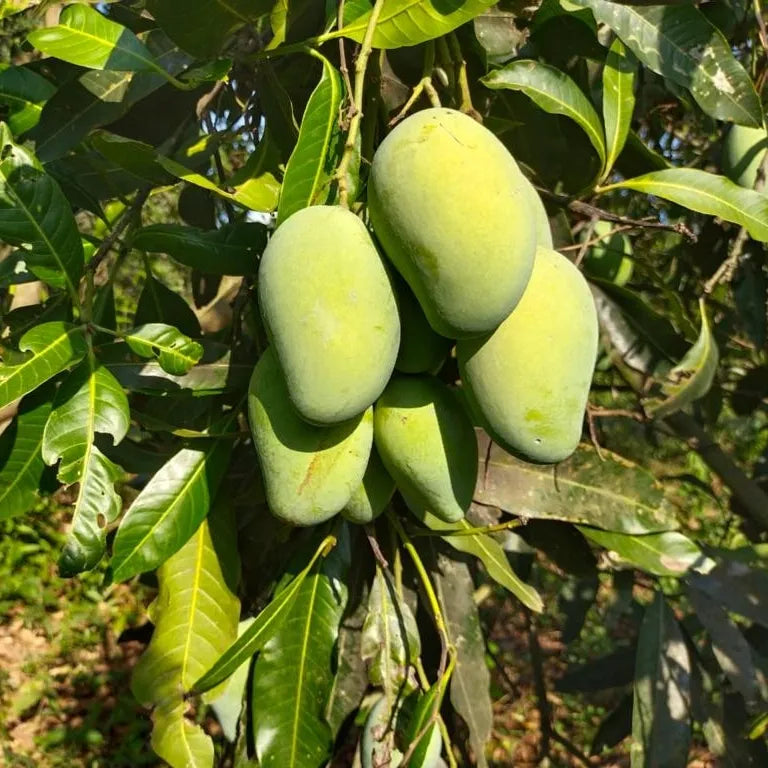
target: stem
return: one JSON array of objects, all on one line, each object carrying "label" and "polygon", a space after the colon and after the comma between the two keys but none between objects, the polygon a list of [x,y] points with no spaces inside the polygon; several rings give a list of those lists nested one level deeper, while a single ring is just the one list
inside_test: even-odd
[{"label": "stem", "polygon": [[457,74],[457,83],[459,91],[460,101],[460,110],[481,122],[481,116],[473,106],[468,80],[466,63],[458,39],[455,32],[451,32],[448,37],[448,42],[452,59],[456,68]]},{"label": "stem", "polygon": [[455,530],[420,531],[412,533],[413,537],[434,536],[444,537],[465,536],[470,536],[488,534],[512,529],[520,527],[524,525],[524,521],[518,518],[504,522],[481,527],[477,527]]}]

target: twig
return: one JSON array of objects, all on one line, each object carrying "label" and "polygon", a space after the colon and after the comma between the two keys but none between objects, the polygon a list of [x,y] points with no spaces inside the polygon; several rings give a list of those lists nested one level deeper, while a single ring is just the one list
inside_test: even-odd
[{"label": "twig", "polygon": [[761,3],[760,0],[753,0],[753,5],[758,26],[758,32],[761,43],[767,54],[768,52],[768,30],[766,30],[766,25],[762,13]]},{"label": "twig", "polygon": [[591,405],[588,405],[589,412],[591,412],[593,416],[601,418],[604,417],[626,417],[642,423],[647,420],[644,414],[627,409],[609,409]]},{"label": "twig", "polygon": [[[217,173],[218,185],[226,190],[226,175],[220,154],[220,147],[218,137],[218,133],[214,125],[210,112],[206,112],[204,121],[209,134],[214,140],[214,151],[213,155]],[[235,216],[235,212],[231,202],[227,199],[221,199],[227,215],[227,217],[230,223],[234,221]]]},{"label": "twig", "polygon": [[375,531],[372,525],[369,524],[365,526],[365,532],[370,546],[376,560],[380,567],[384,570],[388,569],[389,565],[383,554],[375,534]]},{"label": "twig", "polygon": [[533,675],[535,691],[540,718],[541,741],[540,752],[538,758],[539,762],[550,755],[550,742],[552,735],[551,711],[548,699],[540,646],[531,611],[524,607]]},{"label": "twig", "polygon": [[577,251],[585,246],[589,247],[597,244],[604,240],[609,239],[617,234],[635,229],[637,227],[630,225],[614,227],[610,232],[604,235],[592,237],[585,242],[573,244],[574,245],[563,246],[557,249],[561,252]]},{"label": "twig", "polygon": [[455,530],[436,530],[418,531],[411,533],[412,537],[423,537],[446,536],[450,537],[459,536],[470,536],[494,533],[513,529],[525,525],[525,520],[517,518],[505,522],[481,527],[477,527]]},{"label": "twig", "polygon": [[[349,70],[347,64],[345,44],[345,38],[339,37],[339,47],[340,69],[347,93],[351,101],[353,90],[349,75]],[[337,27],[342,30],[344,23],[344,16],[345,0],[339,0],[337,16]]]},{"label": "twig", "polygon": [[454,63],[456,71],[456,79],[459,90],[460,100],[459,109],[463,112],[479,122],[482,122],[482,116],[474,107],[472,101],[467,74],[467,66],[458,39],[455,32],[451,32],[448,36],[448,41],[451,57]]},{"label": "twig", "polygon": [[601,462],[605,461],[599,441],[593,413],[589,407],[586,410],[587,423],[591,441],[597,453],[598,457]]},{"label": "twig", "polygon": [[435,60],[435,50],[434,41],[429,41],[425,47],[424,60],[421,79],[413,89],[409,97],[401,109],[394,118],[390,119],[389,126],[393,126],[402,119],[407,114],[423,93],[426,93],[433,107],[437,107],[441,106],[439,96],[432,82]]}]

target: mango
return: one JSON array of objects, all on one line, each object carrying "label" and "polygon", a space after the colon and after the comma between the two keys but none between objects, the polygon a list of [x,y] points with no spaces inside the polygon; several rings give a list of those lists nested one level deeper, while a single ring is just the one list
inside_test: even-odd
[{"label": "mango", "polygon": [[734,124],[729,131],[724,143],[722,163],[725,174],[734,182],[746,188],[753,188],[768,145],[768,134],[764,128],[753,128]]},{"label": "mango", "polygon": [[383,262],[364,224],[351,212],[335,206],[315,206],[295,212],[276,230],[263,254],[258,274],[258,293],[262,317],[286,381],[290,401],[305,420],[317,424],[336,424],[359,415],[372,404],[383,390],[393,370],[399,347],[400,326],[395,295]]},{"label": "mango", "polygon": [[537,250],[532,278],[521,302],[496,331],[482,338],[460,341],[457,345],[457,358],[467,397],[481,421],[495,441],[510,451],[541,463],[555,463],[568,457],[578,445],[598,347],[598,323],[595,305],[587,282],[573,263],[557,252],[542,248]]},{"label": "mango", "polygon": [[553,248],[553,242],[548,213],[538,193],[533,185],[525,176],[526,187],[529,191],[529,197],[535,218],[536,234],[537,247],[542,247]]},{"label": "mango", "polygon": [[531,273],[536,244],[536,216],[532,208],[529,186],[509,152],[491,132],[466,115],[452,109],[436,108],[422,110],[405,119],[384,139],[374,156],[368,183],[368,207],[373,228],[386,253],[416,295],[433,330],[449,338],[471,337],[488,332],[500,324],[521,298]]},{"label": "mango", "polygon": [[269,347],[258,361],[250,381],[248,395],[249,423],[263,479],[267,503],[272,513],[282,521],[298,526],[314,525],[329,519],[343,509],[363,480],[372,445],[373,427],[373,412],[371,407],[362,414],[344,423],[325,427],[312,425],[301,419],[289,401],[287,388],[273,347]]},{"label": "mango", "polygon": [[395,492],[395,483],[387,471],[375,448],[371,452],[366,470],[361,484],[353,493],[348,503],[341,511],[342,516],[350,522],[363,525],[371,522],[381,515]]},{"label": "mango", "polygon": [[632,257],[632,246],[628,237],[621,232],[611,233],[615,227],[610,221],[598,221],[591,232],[586,230],[589,241],[601,237],[601,241],[588,248],[583,261],[584,270],[588,276],[605,280],[623,286],[630,280],[633,273],[634,263]]},{"label": "mango", "polygon": [[405,373],[434,373],[443,365],[452,345],[452,341],[436,333],[430,325],[417,299],[404,280],[395,277],[394,282],[399,307],[401,328],[400,346],[395,366],[396,370]]},{"label": "mango", "polygon": [[464,516],[472,500],[477,470],[477,444],[472,424],[454,392],[446,385],[431,375],[401,376],[395,375],[374,407],[374,442],[383,462],[410,508],[417,516],[427,510],[447,522],[455,522]]}]

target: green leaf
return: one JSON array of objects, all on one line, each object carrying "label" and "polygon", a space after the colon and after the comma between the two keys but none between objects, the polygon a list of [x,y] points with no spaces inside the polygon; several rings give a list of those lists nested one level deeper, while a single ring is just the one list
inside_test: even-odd
[{"label": "green leaf", "polygon": [[147,252],[166,253],[177,262],[209,274],[234,275],[256,274],[258,259],[266,244],[266,228],[254,222],[216,230],[208,231],[177,224],[157,224],[142,228],[134,236],[132,243],[134,247]]},{"label": "green leaf", "polygon": [[[478,558],[484,565],[490,577],[514,595],[525,605],[533,611],[539,612],[543,611],[543,602],[537,591],[518,577],[511,567],[502,546],[488,534],[475,534],[451,535],[447,533],[441,536],[447,543],[457,550]],[[432,530],[443,532],[471,530],[472,526],[467,520],[462,520],[457,523],[447,523],[425,511],[419,518]]]},{"label": "green leaf", "polygon": [[185,335],[198,338],[201,334],[200,323],[191,307],[183,297],[168,288],[150,274],[145,281],[138,303],[134,319],[135,325],[144,325],[150,323],[162,323],[175,327]]},{"label": "green leaf", "polygon": [[691,539],[676,531],[671,531],[642,535],[630,535],[599,530],[585,526],[577,526],[581,532],[591,540],[608,550],[608,559],[619,565],[626,564],[634,566],[654,575],[680,577],[692,569],[705,572],[714,565],[713,561],[704,555],[701,550]]},{"label": "green leaf", "polygon": [[578,124],[586,134],[597,153],[601,164],[601,168],[605,168],[606,160],[605,139],[602,126],[596,111],[586,96],[569,76],[552,66],[532,60],[517,60],[500,69],[494,70],[480,80],[488,88],[521,91],[531,98],[540,108],[551,114],[558,114],[566,116]]},{"label": "green leaf", "polygon": [[175,327],[159,323],[151,323],[133,329],[121,334],[133,351],[145,358],[156,358],[164,371],[173,375],[180,376],[185,374],[201,359],[203,352],[202,345],[179,332]]},{"label": "green leaf", "polygon": [[342,85],[339,73],[326,58],[316,54],[322,64],[321,79],[309,98],[301,123],[298,140],[287,164],[278,209],[278,225],[295,212],[308,206],[325,203],[329,196],[331,179],[334,171],[333,150],[337,146],[340,134],[339,113],[342,96]]},{"label": "green leaf", "polygon": [[24,398],[15,419],[0,435],[0,521],[30,511],[36,499],[38,489],[45,467],[41,452],[44,427],[51,409],[51,392],[40,389],[34,394]]},{"label": "green leaf", "polygon": [[753,238],[762,242],[768,242],[768,197],[735,184],[725,177],[690,168],[671,168],[666,170],[657,171],[633,178],[602,188],[602,192],[614,189],[630,189],[649,195],[657,196],[698,212],[718,217],[745,227]]},{"label": "green leaf", "polygon": [[734,57],[730,45],[718,28],[714,26],[696,6],[686,3],[646,6],[628,5],[601,0],[572,0],[576,6],[590,8],[598,21],[607,24],[622,40],[645,66],[676,84],[688,89],[704,111],[713,117],[755,127],[763,126],[763,117],[759,99],[750,77]]},{"label": "green leaf", "polygon": [[86,354],[87,349],[83,327],[74,326],[67,323],[55,321],[36,326],[23,335],[18,345],[22,352],[32,352],[30,356],[16,365],[0,365],[0,407],[4,407],[20,397],[30,392],[57,374],[75,364]]},{"label": "green leaf", "polygon": [[226,469],[232,445],[232,438],[220,438],[209,442],[204,448],[184,448],[177,452],[150,480],[131,505],[121,523],[114,541],[112,561],[113,577],[115,581],[124,581],[138,574],[158,567],[186,543],[204,520]]},{"label": "green leaf", "polygon": [[119,71],[163,71],[148,49],[131,31],[101,14],[87,5],[76,3],[64,8],[58,26],[36,29],[31,32],[28,38],[32,45],[42,52],[73,64],[92,69]]},{"label": "green leaf", "polygon": [[285,620],[260,653],[254,667],[251,699],[254,704],[252,723],[257,761],[262,768],[316,768],[324,763],[332,747],[331,730],[324,718],[324,707],[333,682],[332,663],[339,625],[347,598],[347,590],[344,578],[348,556],[341,542],[326,559],[316,565],[303,581]]},{"label": "green leaf", "polygon": [[690,708],[691,663],[686,643],[674,615],[661,592],[657,592],[653,602],[646,610],[640,632],[636,657],[631,754],[632,768],[645,768],[649,766],[665,766],[669,768],[686,768],[691,737]]},{"label": "green leaf", "polygon": [[160,757],[173,768],[214,768],[214,746],[211,737],[204,732],[202,728],[186,717],[187,707],[185,701],[168,706],[160,706],[154,712],[152,717],[153,725],[151,746]]},{"label": "green leaf", "polygon": [[634,87],[637,68],[637,62],[633,55],[626,50],[620,39],[616,38],[612,44],[605,63],[602,79],[603,85],[603,112],[607,149],[602,179],[608,177],[626,142],[629,132],[635,104]]},{"label": "green leaf", "polygon": [[44,104],[56,91],[56,87],[43,77],[30,68],[21,66],[12,66],[0,72],[0,106],[5,107],[7,111],[6,121],[12,133],[17,136],[33,128],[39,120]]},{"label": "green leaf", "polygon": [[66,288],[74,302],[78,303],[78,283],[83,270],[84,255],[81,240],[70,205],[53,178],[41,171],[36,160],[24,149],[14,144],[7,127],[0,122],[0,238],[10,245],[22,246],[28,266],[38,277],[56,288]]},{"label": "green leaf", "polygon": [[91,135],[91,142],[94,148],[105,157],[136,176],[157,186],[167,185],[173,181],[173,177],[164,170],[157,160],[156,150],[149,144],[120,136],[104,130],[98,130]]},{"label": "green leaf", "polygon": [[679,528],[673,509],[666,499],[663,488],[648,471],[608,451],[603,451],[603,462],[592,447],[581,445],[570,458],[554,467],[532,464],[515,458],[489,440],[485,433],[480,433],[479,468],[475,499],[482,504],[494,506],[524,518],[560,520],[573,523],[579,523],[624,533],[642,534]]},{"label": "green leaf", "polygon": [[699,337],[678,365],[671,370],[662,384],[662,392],[666,397],[662,400],[652,400],[644,405],[646,412],[654,418],[663,418],[684,408],[694,401],[704,396],[710,389],[717,371],[719,356],[717,345],[710,327],[703,298],[700,303],[702,323]]},{"label": "green leaf", "polygon": [[90,356],[70,373],[59,388],[43,436],[42,457],[49,466],[60,460],[57,477],[64,485],[79,483],[70,529],[59,562],[60,573],[67,577],[93,568],[103,556],[106,546],[107,526],[119,517],[123,503],[113,485],[122,474],[121,470],[104,456],[94,444],[97,432],[111,436],[115,446],[126,436],[130,423],[128,401],[123,389],[107,369]]},{"label": "green leaf", "polygon": [[[372,47],[385,49],[411,46],[443,36],[477,16],[494,4],[494,0],[385,0],[373,34]],[[339,31],[330,36],[334,37],[343,36],[359,43],[363,40],[372,12],[370,11],[358,17]]]}]

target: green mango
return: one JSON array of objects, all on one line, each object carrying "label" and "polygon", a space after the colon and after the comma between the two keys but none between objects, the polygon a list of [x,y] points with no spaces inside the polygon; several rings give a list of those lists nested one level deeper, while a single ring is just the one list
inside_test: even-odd
[{"label": "green mango", "polygon": [[599,221],[590,232],[586,230],[589,239],[604,238],[588,249],[583,260],[583,266],[587,276],[606,280],[623,287],[632,277],[634,265],[631,242],[627,236],[621,232],[610,234],[614,228],[613,223],[606,221]]},{"label": "green mango", "polygon": [[433,330],[449,339],[482,335],[498,326],[519,301],[530,276],[536,244],[536,215],[532,208],[529,186],[509,152],[491,132],[465,114],[450,109],[436,108],[422,110],[405,119],[384,139],[374,156],[368,183],[368,207],[373,228],[386,253],[416,295]]},{"label": "green mango", "polygon": [[524,177],[529,194],[529,198],[535,215],[536,237],[537,246],[553,249],[553,239],[547,211],[537,191],[533,185],[528,179]]},{"label": "green mango", "polygon": [[364,224],[351,212],[335,206],[315,206],[297,211],[276,230],[263,254],[258,274],[258,294],[262,316],[285,378],[290,400],[304,419],[317,424],[332,424],[345,421],[365,411],[382,392],[394,368],[400,341],[400,324],[394,292],[384,264]]},{"label": "green mango", "polygon": [[371,522],[381,515],[395,492],[395,483],[387,471],[375,448],[371,452],[367,468],[361,484],[353,493],[348,503],[341,511],[342,516],[350,522],[363,525]]},{"label": "green mango", "polygon": [[449,353],[453,342],[438,334],[431,327],[417,299],[404,280],[395,277],[394,281],[400,314],[401,330],[400,346],[395,366],[397,370],[403,373],[435,373],[441,367]]},{"label": "green mango", "polygon": [[496,331],[482,338],[460,341],[457,345],[457,358],[467,397],[485,428],[500,446],[538,462],[551,463],[563,460],[575,450],[580,440],[583,418],[598,349],[598,321],[594,302],[587,282],[573,263],[557,252],[541,248],[537,252],[532,278],[522,301]]},{"label": "green mango", "polygon": [[383,462],[409,506],[417,516],[427,510],[448,523],[463,518],[472,500],[477,472],[477,445],[473,426],[456,395],[448,386],[432,376],[394,376],[374,407],[374,442]]},{"label": "green mango", "polygon": [[731,180],[744,187],[752,189],[755,184],[758,172],[768,146],[768,134],[765,128],[754,128],[734,124],[729,131],[724,143],[722,163],[724,172]]},{"label": "green mango", "polygon": [[263,479],[267,503],[272,513],[282,521],[299,526],[315,525],[329,519],[343,509],[362,482],[372,446],[373,426],[373,411],[370,407],[362,414],[344,423],[325,427],[312,425],[300,418],[288,399],[288,391],[274,350],[271,346],[260,358],[250,380],[248,396],[249,423]]}]

